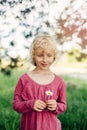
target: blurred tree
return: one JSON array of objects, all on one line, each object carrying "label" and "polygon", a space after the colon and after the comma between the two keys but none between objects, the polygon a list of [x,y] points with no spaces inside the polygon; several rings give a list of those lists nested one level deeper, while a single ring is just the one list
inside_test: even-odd
[{"label": "blurred tree", "polygon": [[[14,68],[23,65],[25,59],[26,60],[28,56],[28,51],[31,43],[35,35],[42,33],[47,33],[52,35],[56,35],[57,33],[57,38],[58,40],[61,44],[61,46],[66,44],[69,46],[67,43],[69,41],[75,41],[73,42],[77,44],[83,49],[81,50],[86,49],[87,43],[87,17],[86,13],[87,11],[87,7],[86,9],[87,4],[86,0],[72,0],[68,1],[52,0],[4,0],[0,0],[0,68],[5,71],[8,68]],[[23,61],[20,63],[18,62]],[[63,50],[62,48],[61,51]]]},{"label": "blurred tree", "polygon": [[[7,68],[13,68],[18,67],[20,61],[22,61],[26,59],[26,55],[28,55],[28,51],[30,46],[30,44],[34,36],[42,32],[47,32],[46,30],[50,31],[48,30],[50,24],[49,23],[47,20],[48,11],[48,7],[49,1],[47,0],[40,1],[40,0],[37,1],[37,0],[0,0],[0,67],[3,72],[7,70]],[[23,60],[23,53],[21,57],[19,51],[23,51],[23,52],[25,56]],[[23,65],[23,63],[19,65]],[[8,62],[8,63],[6,62],[7,60]]]},{"label": "blurred tree", "polygon": [[82,61],[80,60],[84,57],[83,56],[87,57],[87,1],[85,0],[81,1],[75,0],[70,0],[70,1],[67,6],[63,11],[60,16],[58,20],[58,24],[59,32],[57,32],[57,37],[59,40],[62,45],[63,43],[63,46],[67,45],[67,48],[63,51],[67,51],[69,48],[68,47],[70,47],[67,43],[71,44],[71,50],[72,52],[73,48],[78,48],[79,51],[80,49],[80,53],[79,58],[76,59],[80,61]]}]

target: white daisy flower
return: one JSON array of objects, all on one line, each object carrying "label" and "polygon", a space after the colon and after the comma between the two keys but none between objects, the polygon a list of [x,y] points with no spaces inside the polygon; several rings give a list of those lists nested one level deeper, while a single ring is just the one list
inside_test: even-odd
[{"label": "white daisy flower", "polygon": [[47,96],[52,96],[53,94],[53,92],[49,90],[47,90],[46,93]]}]

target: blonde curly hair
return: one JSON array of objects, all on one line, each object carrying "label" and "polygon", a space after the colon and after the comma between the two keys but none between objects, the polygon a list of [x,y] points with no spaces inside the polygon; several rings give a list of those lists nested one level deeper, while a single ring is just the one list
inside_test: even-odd
[{"label": "blonde curly hair", "polygon": [[42,36],[38,36],[34,39],[32,45],[31,43],[30,54],[30,62],[35,66],[36,66],[34,58],[34,53],[35,49],[39,49],[37,48],[44,50],[48,50],[49,49],[54,51],[54,61],[57,59],[58,55],[57,47],[54,41],[51,36],[47,35],[40,35]]}]

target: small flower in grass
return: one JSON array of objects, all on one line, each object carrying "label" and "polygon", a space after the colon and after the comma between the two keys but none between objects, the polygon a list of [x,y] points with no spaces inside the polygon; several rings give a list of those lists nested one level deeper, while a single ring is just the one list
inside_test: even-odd
[{"label": "small flower in grass", "polygon": [[46,97],[47,101],[49,97],[53,95],[53,92],[49,90],[47,90],[46,93],[47,96]]}]

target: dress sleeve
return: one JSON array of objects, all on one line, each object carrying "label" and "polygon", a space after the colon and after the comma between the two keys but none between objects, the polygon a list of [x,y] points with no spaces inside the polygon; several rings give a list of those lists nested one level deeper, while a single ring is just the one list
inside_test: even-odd
[{"label": "dress sleeve", "polygon": [[58,115],[59,114],[64,113],[62,112],[66,111],[67,107],[66,100],[66,86],[63,80],[62,82],[59,88],[61,88],[57,91],[59,91],[59,95],[57,101],[57,107],[55,111],[53,112]]},{"label": "dress sleeve", "polygon": [[22,82],[21,78],[20,78],[14,91],[14,95],[13,104],[13,109],[16,111],[20,113],[25,113],[33,111],[33,108],[34,100],[27,100],[23,101],[22,98],[21,93],[22,95],[23,87],[24,87]]}]

